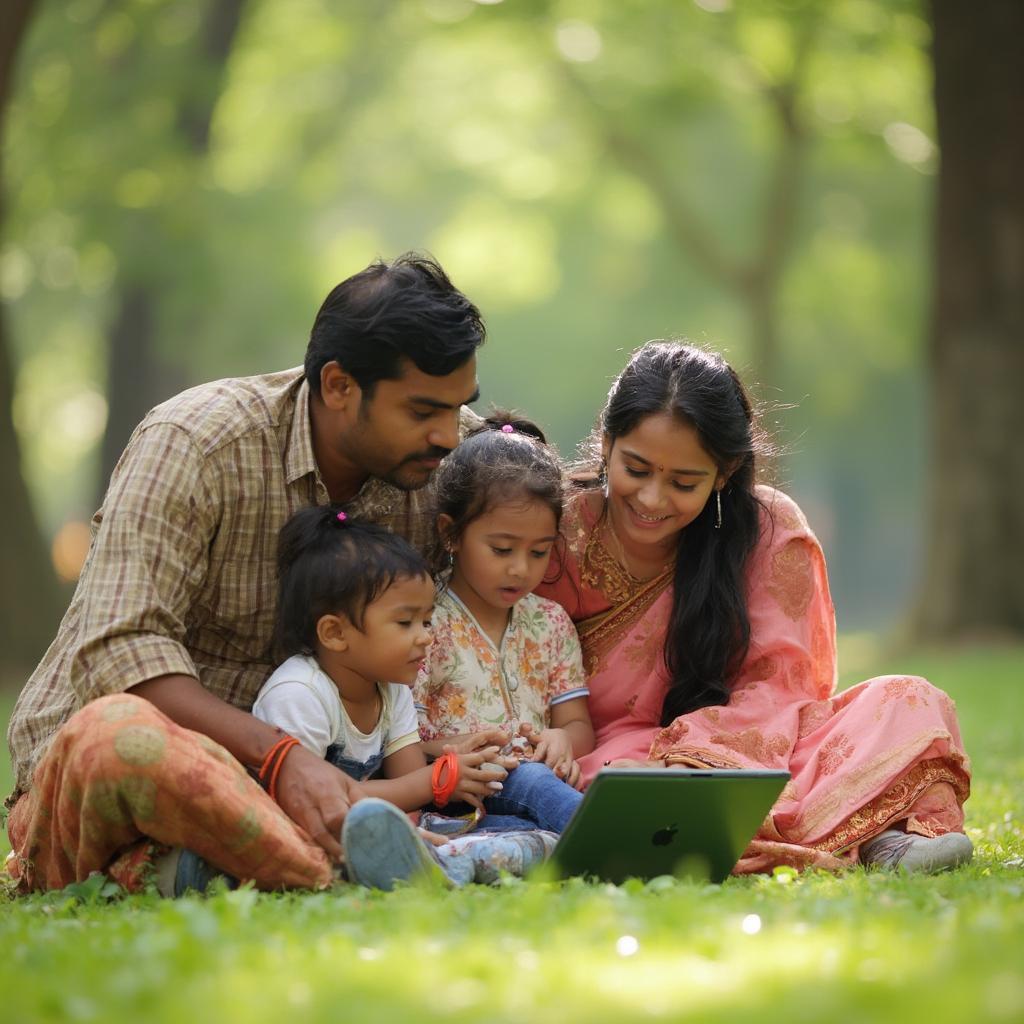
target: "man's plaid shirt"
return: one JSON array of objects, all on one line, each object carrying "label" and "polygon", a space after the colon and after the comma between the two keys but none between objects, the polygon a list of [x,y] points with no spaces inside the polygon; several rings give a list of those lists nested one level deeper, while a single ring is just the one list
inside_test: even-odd
[{"label": "man's plaid shirt", "polygon": [[[270,648],[275,615],[277,532],[298,508],[330,501],[314,460],[309,413],[309,390],[300,368],[273,374],[217,381],[187,391],[152,410],[135,431],[113,473],[103,505],[93,518],[91,547],[74,596],[56,638],[19,697],[7,734],[15,771],[15,796],[29,787],[33,770],[56,730],[86,702],[165,674],[191,675],[229,704],[248,710],[272,668]],[[387,524],[423,550],[434,532],[427,491],[405,492],[380,480],[369,479],[349,506],[358,517]],[[464,424],[478,418],[465,409]]]}]

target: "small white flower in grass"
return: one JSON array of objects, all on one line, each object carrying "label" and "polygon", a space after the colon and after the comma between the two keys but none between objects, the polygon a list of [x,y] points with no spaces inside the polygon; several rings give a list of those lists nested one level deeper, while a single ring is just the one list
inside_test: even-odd
[{"label": "small white flower in grass", "polygon": [[637,953],[639,948],[639,943],[636,938],[630,935],[623,935],[616,941],[616,950],[619,955],[625,957],[631,956]]},{"label": "small white flower in grass", "polygon": [[762,924],[760,916],[756,914],[748,914],[743,919],[741,926],[743,932],[749,935],[757,934],[761,930]]}]

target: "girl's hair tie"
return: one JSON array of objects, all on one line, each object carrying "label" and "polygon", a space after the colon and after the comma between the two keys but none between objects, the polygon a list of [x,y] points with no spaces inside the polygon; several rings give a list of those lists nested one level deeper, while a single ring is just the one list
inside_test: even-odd
[{"label": "girl's hair tie", "polygon": [[347,525],[349,518],[346,512],[340,510],[336,515],[336,519],[339,525]]},{"label": "girl's hair tie", "polygon": [[500,427],[501,432],[508,434],[513,433],[515,428],[510,423],[505,423]]}]

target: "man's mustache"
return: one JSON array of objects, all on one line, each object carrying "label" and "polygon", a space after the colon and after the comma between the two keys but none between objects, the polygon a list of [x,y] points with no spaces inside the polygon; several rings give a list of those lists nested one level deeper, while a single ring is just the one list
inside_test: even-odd
[{"label": "man's mustache", "polygon": [[452,449],[440,447],[434,447],[425,452],[416,453],[405,458],[402,464],[417,462],[430,459],[442,459],[446,457],[451,453]]}]

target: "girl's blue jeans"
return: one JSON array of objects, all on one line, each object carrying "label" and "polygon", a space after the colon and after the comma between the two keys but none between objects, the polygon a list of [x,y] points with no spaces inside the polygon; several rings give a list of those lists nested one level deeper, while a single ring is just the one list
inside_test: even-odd
[{"label": "girl's blue jeans", "polygon": [[[582,799],[582,794],[557,777],[549,767],[541,763],[524,762],[508,773],[501,792],[484,800],[486,815],[474,832],[491,832],[541,829],[559,833],[564,830]],[[443,813],[459,815],[463,811],[458,805],[450,805]]]}]

